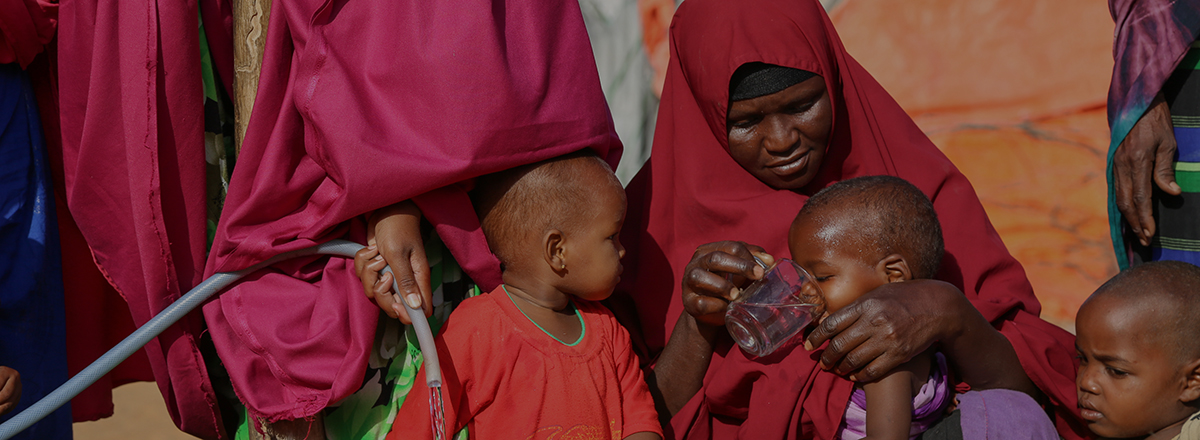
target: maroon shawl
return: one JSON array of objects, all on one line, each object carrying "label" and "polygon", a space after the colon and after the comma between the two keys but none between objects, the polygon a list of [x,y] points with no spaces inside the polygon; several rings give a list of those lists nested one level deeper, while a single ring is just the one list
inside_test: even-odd
[{"label": "maroon shawl", "polygon": [[[747,1],[689,0],[678,10],[671,27],[671,55],[650,162],[628,187],[630,210],[626,225],[629,254],[627,282],[620,287],[637,305],[645,341],[652,353],[662,347],[682,310],[679,279],[697,245],[718,240],[739,240],[760,245],[775,256],[787,256],[788,225],[809,196],[770,188],[742,169],[727,153],[726,116],[730,75],[742,64],[756,61],[813,71],[824,77],[835,113],[830,143],[821,171],[811,187],[819,188],[855,176],[886,174],[902,177],[923,190],[932,200],[943,225],[947,255],[937,277],[958,286],[981,313],[1011,340],[1027,373],[1047,395],[1061,419],[1076,420],[1072,335],[1037,318],[1041,308],[1019,263],[1007,252],[968,181],[919,129],[887,92],[845,51],[824,9],[817,1],[762,0]],[[676,435],[683,438],[832,438],[850,395],[852,383],[817,368],[816,356],[801,349],[756,362],[728,344],[714,356],[702,390],[674,420]],[[1060,422],[1061,433],[1076,438],[1087,428]]]},{"label": "maroon shawl", "polygon": [[[208,274],[242,269],[280,253],[336,238],[363,239],[363,214],[410,198],[416,202],[468,275],[488,291],[500,283],[499,263],[489,252],[466,192],[473,177],[591,147],[615,166],[621,150],[603,96],[578,4],[573,0],[477,0],[354,2],[300,0],[274,2],[259,92],[207,268]],[[253,414],[273,420],[307,417],[353,392],[361,385],[380,310],[363,295],[350,260],[322,258],[286,263],[257,273],[205,307],[205,315],[215,344],[238,393]]]},{"label": "maroon shawl", "polygon": [[17,63],[24,70],[54,37],[58,6],[57,2],[51,3],[45,0],[2,0],[0,4],[0,64]]},{"label": "maroon shawl", "polygon": [[[221,0],[203,0],[199,2],[159,2],[140,0],[64,2],[59,8],[58,41],[58,82],[65,188],[68,206],[102,273],[127,302],[135,324],[141,325],[200,281],[206,252],[203,113],[198,24],[203,13],[214,60],[227,88],[232,78],[229,2]],[[193,313],[144,347],[170,415],[181,429],[204,438],[216,438],[220,417],[196,341],[204,326],[201,316]]]}]

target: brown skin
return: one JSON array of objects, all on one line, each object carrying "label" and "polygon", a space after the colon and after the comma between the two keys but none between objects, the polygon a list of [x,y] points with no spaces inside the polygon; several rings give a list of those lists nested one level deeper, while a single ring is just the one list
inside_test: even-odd
[{"label": "brown skin", "polygon": [[[686,269],[682,293],[685,309],[676,324],[667,343],[647,379],[659,410],[660,419],[665,425],[702,386],[703,378],[711,359],[716,338],[724,331],[724,312],[730,298],[734,298],[739,290],[733,281],[743,286],[764,276],[763,269],[752,259],[754,254],[770,267],[776,260],[761,248],[743,243],[727,241],[707,244],[699,247]],[[732,282],[720,274],[734,274]]]},{"label": "brown skin", "polygon": [[[507,262],[508,267],[502,275],[506,289],[518,307],[533,321],[561,341],[577,341],[583,331],[574,309],[569,307],[571,296],[596,302],[607,298],[618,283],[623,269],[619,261],[626,253],[619,241],[619,233],[623,224],[626,208],[624,192],[613,178],[610,186],[597,191],[596,199],[582,207],[581,218],[576,224],[581,225],[570,232],[552,228],[543,232],[540,241],[520,250],[516,261]],[[598,174],[603,170],[588,168],[580,178],[602,178],[606,176],[587,176],[588,172]]]},{"label": "brown skin", "polygon": [[[561,341],[577,341],[583,333],[576,311],[571,305],[571,296],[596,302],[607,298],[619,282],[623,268],[619,261],[626,253],[618,238],[626,212],[625,192],[610,171],[594,167],[582,167],[578,178],[599,183],[594,198],[581,206],[578,221],[563,222],[579,226],[569,231],[553,228],[543,231],[538,241],[519,248],[518,261],[509,261],[502,276],[506,291],[520,310],[548,333]],[[368,247],[356,254],[355,266],[369,296],[374,295],[381,308],[386,304],[378,299],[392,296],[389,288],[379,286],[390,282],[390,277],[378,273],[386,264],[375,247]],[[391,226],[401,226],[391,232],[402,232],[405,226],[419,226],[419,213],[399,212],[392,215],[395,220],[415,219],[418,224],[397,222]],[[625,439],[660,440],[659,435],[649,432],[632,433]],[[431,304],[426,296],[421,304]]]},{"label": "brown skin", "polygon": [[909,438],[913,408],[912,400],[926,382],[930,373],[933,351],[929,350],[891,371],[881,379],[860,385],[866,394],[866,440],[903,440]]},{"label": "brown skin", "polygon": [[1112,295],[1097,295],[1085,302],[1077,316],[1077,349],[1080,365],[1077,374],[1077,388],[1081,415],[1095,434],[1108,438],[1144,437],[1151,440],[1170,439],[1179,434],[1183,423],[1198,409],[1200,396],[1200,359],[1187,359],[1173,348],[1174,339],[1160,336],[1167,330],[1155,326],[1173,305],[1154,297],[1133,300]]},{"label": "brown skin", "polygon": [[[391,318],[398,318],[405,326],[412,323],[404,309],[401,298],[413,308],[422,308],[427,317],[432,315],[432,291],[429,265],[424,250],[420,227],[421,213],[412,201],[404,201],[377,211],[371,216],[368,227],[368,247],[356,252],[355,265],[356,273],[362,282],[365,295],[371,299]],[[392,261],[391,267],[398,285],[403,294],[398,296],[392,289],[393,274],[379,274]]]},{"label": "brown skin", "polygon": [[[954,285],[934,280],[916,280],[907,282],[885,284],[824,319],[809,335],[804,345],[809,349],[829,343],[820,358],[823,367],[861,382],[873,382],[935,345],[951,360],[963,380],[975,389],[1003,388],[1022,391],[1038,399],[1042,395],[1026,375],[1009,341],[987,322]],[[776,189],[805,192],[821,167],[833,122],[832,108],[824,81],[816,76],[777,93],[732,103],[728,118],[730,155],[749,173]],[[699,390],[712,353],[697,355],[693,350],[711,350],[712,339],[707,337],[725,330],[704,327],[723,326],[723,320],[715,319],[736,290],[761,277],[751,256],[752,251],[762,252],[762,248],[738,242],[718,242],[700,246],[685,269],[682,284],[683,307],[696,321],[676,325],[676,330],[696,327],[695,331],[673,332],[656,365],[657,390],[653,390],[670,414],[659,414],[666,420]],[[725,280],[724,274],[735,274],[736,284]]]},{"label": "brown skin", "polygon": [[1173,162],[1177,147],[1168,106],[1161,93],[1151,103],[1149,107],[1114,153],[1113,160],[1113,184],[1116,204],[1130,228],[1143,246],[1148,246],[1157,230],[1153,215],[1153,186],[1170,195],[1181,195],[1181,189],[1175,180]]},{"label": "brown skin", "polygon": [[812,181],[819,169],[824,157],[833,121],[833,110],[823,77],[815,76],[774,94],[734,102],[730,105],[727,117],[728,140],[730,156],[749,173],[764,183],[778,189],[799,190]]},{"label": "brown skin", "polygon": [[0,415],[6,414],[14,409],[19,402],[21,395],[22,387],[19,373],[15,370],[8,367],[0,366]]},{"label": "brown skin", "polygon": [[[856,233],[856,224],[835,214],[831,216],[818,214],[798,217],[789,232],[789,251],[798,259],[797,263],[811,274],[820,290],[819,298],[815,299],[827,315],[843,308],[865,294],[883,285],[908,281],[914,277],[905,256],[899,254],[879,255]],[[933,354],[933,350],[927,350],[877,379],[861,385],[866,394],[866,438],[874,440],[884,439],[901,440],[909,438],[913,408],[912,399],[920,390],[929,377]]]}]

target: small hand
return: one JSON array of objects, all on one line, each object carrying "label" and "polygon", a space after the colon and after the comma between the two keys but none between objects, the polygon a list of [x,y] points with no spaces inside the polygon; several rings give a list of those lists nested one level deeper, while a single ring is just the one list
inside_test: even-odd
[{"label": "small hand", "polygon": [[[368,248],[358,251],[355,260],[356,272],[363,284],[364,293],[376,303],[389,317],[398,318],[403,324],[411,324],[410,319],[400,303],[401,297],[410,307],[423,309],[425,316],[432,315],[432,292],[429,267],[424,250],[420,229],[421,212],[410,200],[376,211],[368,227]],[[390,266],[394,275],[380,274],[384,266]],[[393,277],[401,291],[398,296],[392,289]]]},{"label": "small hand", "polygon": [[19,373],[15,370],[8,367],[0,366],[0,415],[6,414],[14,409],[19,402],[22,388]]},{"label": "small hand", "polygon": [[765,271],[754,261],[755,256],[770,268],[776,260],[761,247],[733,241],[723,241],[703,245],[698,248],[689,263],[685,268],[682,283],[682,298],[685,310],[696,319],[698,323],[713,326],[724,326],[724,314],[729,301],[736,299],[741,289],[752,280],[761,279]]},{"label": "small hand", "polygon": [[958,315],[964,306],[974,310],[961,292],[950,284],[933,280],[916,280],[885,284],[830,315],[821,322],[806,339],[805,348],[811,350],[828,340],[829,344],[821,356],[822,366],[840,375],[849,375],[852,381],[871,382],[923,352],[933,344],[958,331]]},{"label": "small hand", "polygon": [[1113,160],[1113,183],[1116,205],[1142,245],[1147,247],[1156,232],[1153,210],[1152,186],[1156,185],[1167,194],[1180,195],[1181,190],[1174,177],[1173,161],[1177,148],[1169,107],[1160,93],[1152,102],[1146,112],[1133,127],[1114,153]]}]

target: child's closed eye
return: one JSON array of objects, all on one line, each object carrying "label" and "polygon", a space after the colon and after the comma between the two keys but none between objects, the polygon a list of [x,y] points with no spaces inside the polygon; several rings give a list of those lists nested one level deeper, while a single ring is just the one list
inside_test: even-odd
[{"label": "child's closed eye", "polygon": [[1128,372],[1111,367],[1106,367],[1105,369],[1106,373],[1115,378],[1123,378],[1128,376]]}]

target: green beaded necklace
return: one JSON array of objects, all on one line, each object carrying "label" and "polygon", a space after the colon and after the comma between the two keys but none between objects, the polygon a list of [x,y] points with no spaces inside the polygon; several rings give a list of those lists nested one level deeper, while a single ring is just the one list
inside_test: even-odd
[{"label": "green beaded necklace", "polygon": [[501,286],[512,303],[526,318],[544,333],[565,346],[572,347],[580,343],[583,339],[586,333],[586,327],[582,318],[582,316],[578,309],[575,307],[573,302],[569,302],[570,307],[574,310],[581,326],[581,333],[578,339],[572,343],[567,343],[558,338],[546,330],[535,321],[530,318],[515,302],[510,293],[504,285]]}]

